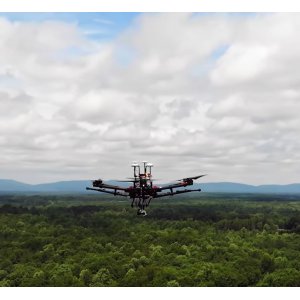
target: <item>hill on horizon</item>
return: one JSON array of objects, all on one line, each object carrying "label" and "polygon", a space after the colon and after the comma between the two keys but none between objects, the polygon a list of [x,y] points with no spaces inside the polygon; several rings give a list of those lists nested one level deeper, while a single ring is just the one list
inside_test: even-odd
[{"label": "hill on horizon", "polygon": [[[300,183],[281,185],[272,184],[266,185],[259,185],[257,186],[239,183],[229,182],[209,182],[207,183],[195,183],[192,188],[201,188],[202,192],[213,193],[246,193],[269,194],[300,194]],[[95,193],[84,189],[88,186],[91,186],[91,180],[79,180],[63,181],[39,184],[29,184],[7,179],[0,179],[0,192],[7,192],[11,193],[13,192],[56,193]],[[128,184],[115,181],[106,181],[111,184],[125,186]]]}]

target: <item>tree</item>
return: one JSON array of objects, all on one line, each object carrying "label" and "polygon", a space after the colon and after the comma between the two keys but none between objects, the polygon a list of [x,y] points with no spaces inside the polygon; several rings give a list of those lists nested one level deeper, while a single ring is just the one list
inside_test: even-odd
[{"label": "tree", "polygon": [[112,286],[116,286],[116,282],[113,279],[108,269],[106,268],[101,268],[93,277],[91,286],[104,287]]},{"label": "tree", "polygon": [[285,268],[287,269],[282,269],[274,271],[273,273],[267,274],[265,276],[258,284],[258,286],[263,286],[268,287],[266,286],[273,287],[299,287],[300,285],[300,271],[297,270],[293,268]]},{"label": "tree", "polygon": [[92,273],[87,269],[83,269],[85,270],[81,270],[79,277],[82,282],[83,282],[84,286],[89,286],[92,280]]},{"label": "tree", "polygon": [[33,274],[33,278],[32,278],[30,286],[42,287],[47,285],[47,277],[44,271],[40,270],[38,271]]},{"label": "tree", "polygon": [[178,282],[176,280],[172,280],[167,282],[167,287],[179,287],[180,286]]},{"label": "tree", "polygon": [[49,282],[50,286],[59,287],[68,287],[73,286],[76,281],[72,273],[71,268],[69,265],[65,264],[63,264],[56,266],[52,271],[51,269],[52,276],[51,274],[50,280]]}]

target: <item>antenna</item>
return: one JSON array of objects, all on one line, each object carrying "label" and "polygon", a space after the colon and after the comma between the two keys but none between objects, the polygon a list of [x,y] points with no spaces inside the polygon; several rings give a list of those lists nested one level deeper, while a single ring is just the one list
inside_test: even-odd
[{"label": "antenna", "polygon": [[149,173],[151,177],[151,169],[153,166],[153,164],[151,163],[147,163],[146,166],[147,167],[149,168]]},{"label": "antenna", "polygon": [[144,174],[146,174],[146,164],[149,162],[146,161],[141,162],[144,164]]},{"label": "antenna", "polygon": [[139,164],[135,161],[134,161],[131,166],[134,168],[134,177],[135,177],[139,176],[136,174],[136,168],[138,167],[140,170]]}]

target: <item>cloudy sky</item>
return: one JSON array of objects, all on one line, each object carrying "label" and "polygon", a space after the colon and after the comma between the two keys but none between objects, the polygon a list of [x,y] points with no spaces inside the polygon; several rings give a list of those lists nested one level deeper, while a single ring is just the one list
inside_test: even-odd
[{"label": "cloudy sky", "polygon": [[120,179],[131,175],[130,163],[134,160],[147,160],[154,163],[156,176],[164,180],[205,173],[210,174],[203,181],[231,181],[255,184],[300,182],[300,15],[296,13],[282,14],[164,13],[0,13],[0,178],[13,179],[30,183],[93,178]]}]

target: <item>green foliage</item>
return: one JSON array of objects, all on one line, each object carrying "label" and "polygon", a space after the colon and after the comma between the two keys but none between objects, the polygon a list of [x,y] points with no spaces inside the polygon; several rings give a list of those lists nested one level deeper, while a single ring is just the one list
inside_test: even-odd
[{"label": "green foliage", "polygon": [[180,286],[178,282],[175,280],[170,280],[172,281],[168,281],[166,286],[169,287],[179,287]]},{"label": "green foliage", "polygon": [[50,286],[61,286],[63,287],[72,286],[74,285],[74,281],[76,281],[74,277],[70,266],[66,264],[59,264],[61,265],[56,265],[54,269],[52,271],[52,275],[50,276],[49,283]]},{"label": "green foliage", "polygon": [[111,286],[164,286],[168,287],[185,286],[300,286],[300,280],[300,203],[299,199],[265,197],[266,201],[250,196],[207,195],[200,199],[175,197],[171,205],[168,199],[152,203],[147,218],[137,217],[126,201],[117,202],[114,198],[103,198],[88,196],[15,196],[0,196],[0,286],[92,286],[96,287]]},{"label": "green foliage", "polygon": [[92,280],[92,274],[90,270],[88,269],[84,269],[82,270],[81,271],[79,277],[80,279],[83,284],[83,286],[89,286]]},{"label": "green foliage", "polygon": [[116,284],[107,268],[101,268],[92,278],[92,286],[99,287],[111,286],[115,286]]},{"label": "green foliage", "polygon": [[286,287],[286,286],[293,287],[299,287],[300,283],[300,271],[295,269],[296,268],[285,268],[287,269],[282,269],[274,271],[273,273],[267,274],[266,275],[258,284],[258,286],[264,286],[279,287],[277,286]]}]

